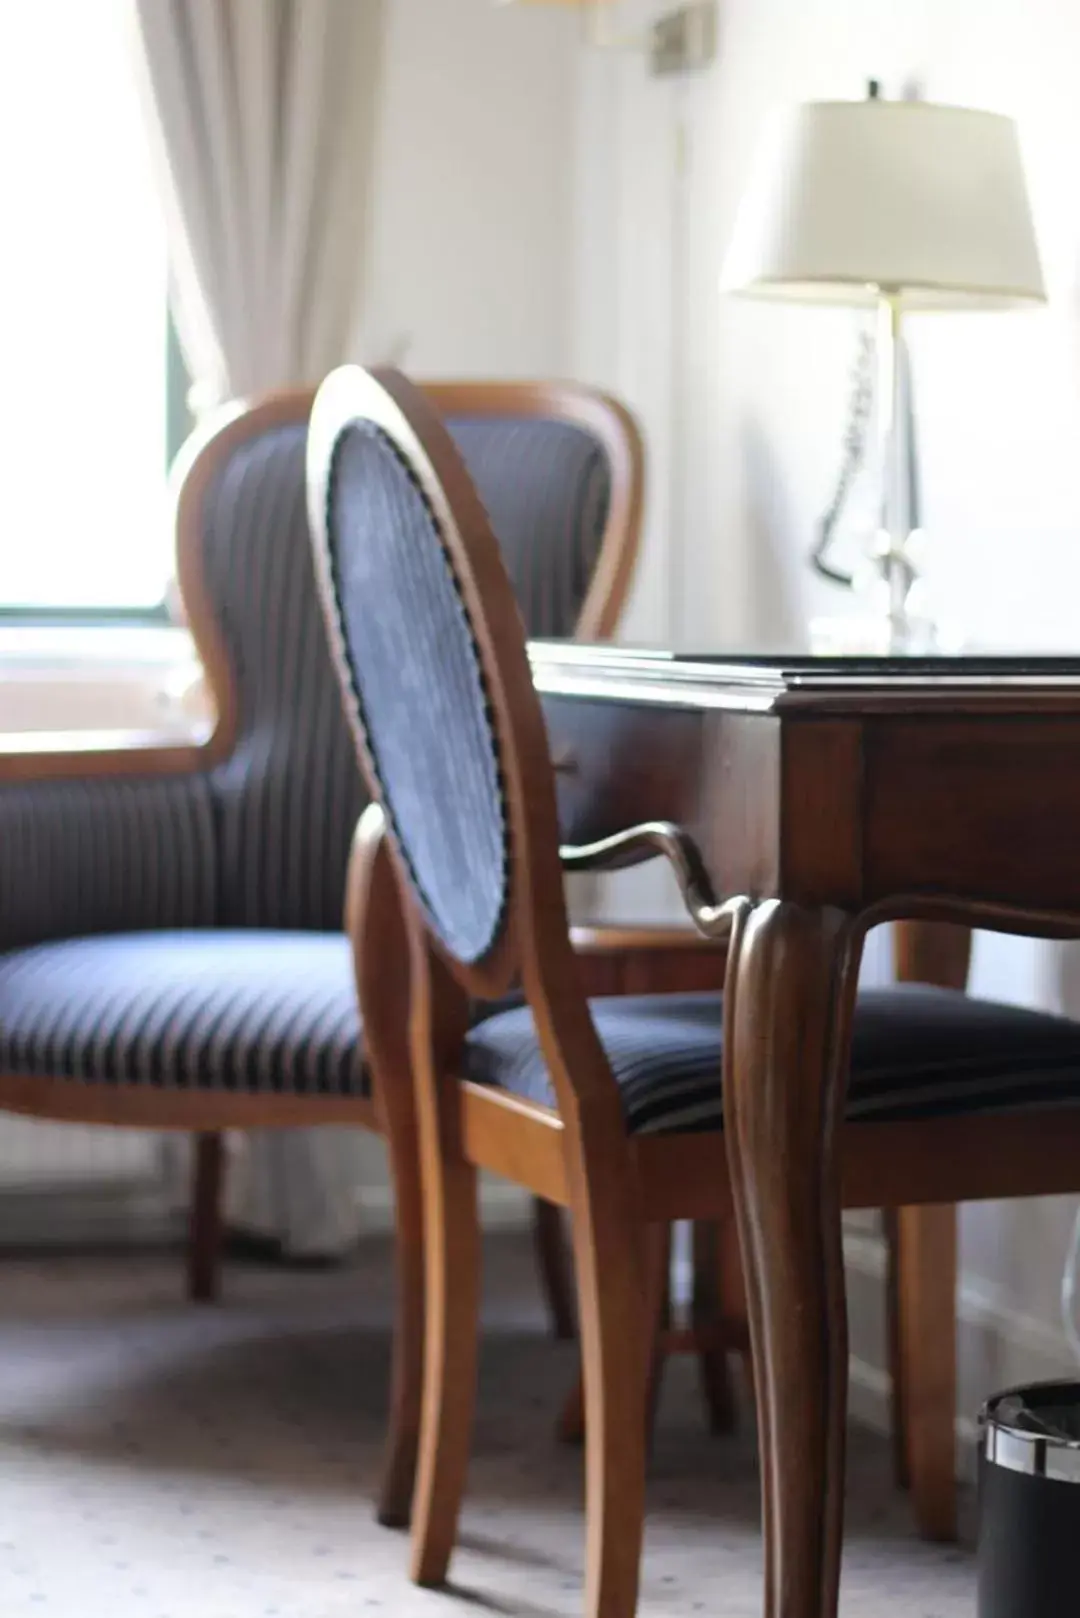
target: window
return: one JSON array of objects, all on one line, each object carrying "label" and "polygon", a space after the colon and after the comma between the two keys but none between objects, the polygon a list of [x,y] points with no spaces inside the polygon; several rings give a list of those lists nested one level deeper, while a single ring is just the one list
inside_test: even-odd
[{"label": "window", "polygon": [[164,235],[132,65],[129,10],[125,0],[35,0],[6,12],[0,63],[0,185],[7,225],[0,278],[0,612],[160,611],[172,560],[165,482],[168,408],[167,271]]}]

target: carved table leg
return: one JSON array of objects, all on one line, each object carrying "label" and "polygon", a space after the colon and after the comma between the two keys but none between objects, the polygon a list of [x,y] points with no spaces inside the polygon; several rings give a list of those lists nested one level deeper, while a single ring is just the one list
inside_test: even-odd
[{"label": "carved table leg", "polygon": [[774,900],[760,904],[747,917],[728,979],[724,1080],[726,1139],[744,1264],[757,1394],[765,1542],[765,1618],[834,1618],[837,1608],[843,1518],[844,1450],[847,1380],[847,1335],[836,1135],[842,1113],[858,955],[848,917],[834,911],[812,911]]}]

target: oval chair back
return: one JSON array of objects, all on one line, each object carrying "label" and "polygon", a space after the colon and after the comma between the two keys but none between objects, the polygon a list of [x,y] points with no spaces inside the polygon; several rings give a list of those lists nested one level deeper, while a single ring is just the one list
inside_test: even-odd
[{"label": "oval chair back", "polygon": [[552,900],[564,933],[554,789],[542,717],[529,672],[524,626],[498,543],[465,466],[444,423],[418,389],[397,375],[344,367],[326,380],[315,401],[309,436],[309,514],[317,577],[347,713],[369,789],[383,808],[402,878],[433,939],[465,989],[490,998],[504,992],[519,970],[517,901],[537,849],[557,892]]},{"label": "oval chair back", "polygon": [[[588,1556],[586,1611],[630,1618],[636,1597],[644,1471],[645,1343],[644,1231],[618,1089],[590,1013],[571,944],[563,895],[554,775],[519,609],[490,523],[447,428],[422,394],[401,376],[346,367],[328,377],[315,400],[309,438],[309,520],[330,645],[362,768],[384,818],[409,932],[410,1068],[418,1126],[408,1143],[420,1165],[425,1213],[425,1392],[413,1520],[413,1576],[422,1584],[442,1581],[454,1541],[474,1389],[479,1247],[475,1168],[467,1138],[465,1099],[477,1102],[508,1148],[501,1166],[537,1189],[526,1168],[544,1132],[548,1165],[554,1142],[572,1215],[586,1393]],[[520,976],[556,1106],[507,1108],[494,1080],[459,1086],[454,1078],[472,1075],[466,1043],[467,996],[498,997]],[[359,950],[362,1009],[370,1028],[381,1009],[365,991],[365,962],[378,941],[370,937]],[[384,1095],[395,1079],[373,1055]]]}]

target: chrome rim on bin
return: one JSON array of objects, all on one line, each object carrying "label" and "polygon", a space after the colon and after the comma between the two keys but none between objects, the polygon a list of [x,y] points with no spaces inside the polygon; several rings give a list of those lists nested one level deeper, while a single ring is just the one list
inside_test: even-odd
[{"label": "chrome rim on bin", "polygon": [[[1037,1408],[1027,1402],[1033,1390],[1029,1387],[1006,1391],[996,1396],[984,1408],[980,1417],[980,1448],[988,1461],[1014,1472],[1071,1483],[1080,1483],[1080,1438],[1071,1438],[1048,1431],[1040,1431],[1036,1425],[1020,1425],[1021,1416],[1029,1422],[1037,1421]],[[1068,1394],[1073,1403],[1078,1397],[1078,1387],[1075,1381],[1040,1384],[1038,1390],[1052,1405],[1055,1390]],[[1010,1409],[1010,1403],[1017,1407],[1014,1413]]]}]

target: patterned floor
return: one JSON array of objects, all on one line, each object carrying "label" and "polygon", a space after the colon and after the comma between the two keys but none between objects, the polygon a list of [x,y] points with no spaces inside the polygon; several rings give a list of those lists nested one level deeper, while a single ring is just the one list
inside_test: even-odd
[{"label": "patterned floor", "polygon": [[[553,1442],[552,1420],[573,1369],[572,1350],[549,1343],[541,1333],[527,1248],[503,1236],[489,1244],[487,1319],[474,1464],[452,1592],[420,1592],[405,1580],[405,1539],[375,1526],[369,1505],[378,1464],[385,1396],[391,1279],[386,1248],[372,1242],[351,1271],[292,1273],[233,1266],[223,1307],[196,1310],[180,1302],[176,1260],[147,1254],[3,1261],[0,1307],[0,1613],[10,1618],[359,1618],[377,1610],[403,1618],[496,1613],[532,1618],[580,1611],[582,1553],[579,1454]],[[691,1367],[683,1363],[667,1379],[653,1464],[641,1611],[648,1618],[701,1614],[758,1618],[761,1598],[756,1478],[749,1443],[705,1437]],[[856,1431],[842,1612],[850,1618],[970,1618],[974,1580],[969,1552],[925,1547],[913,1537],[905,1504],[890,1489],[884,1444]]]}]

